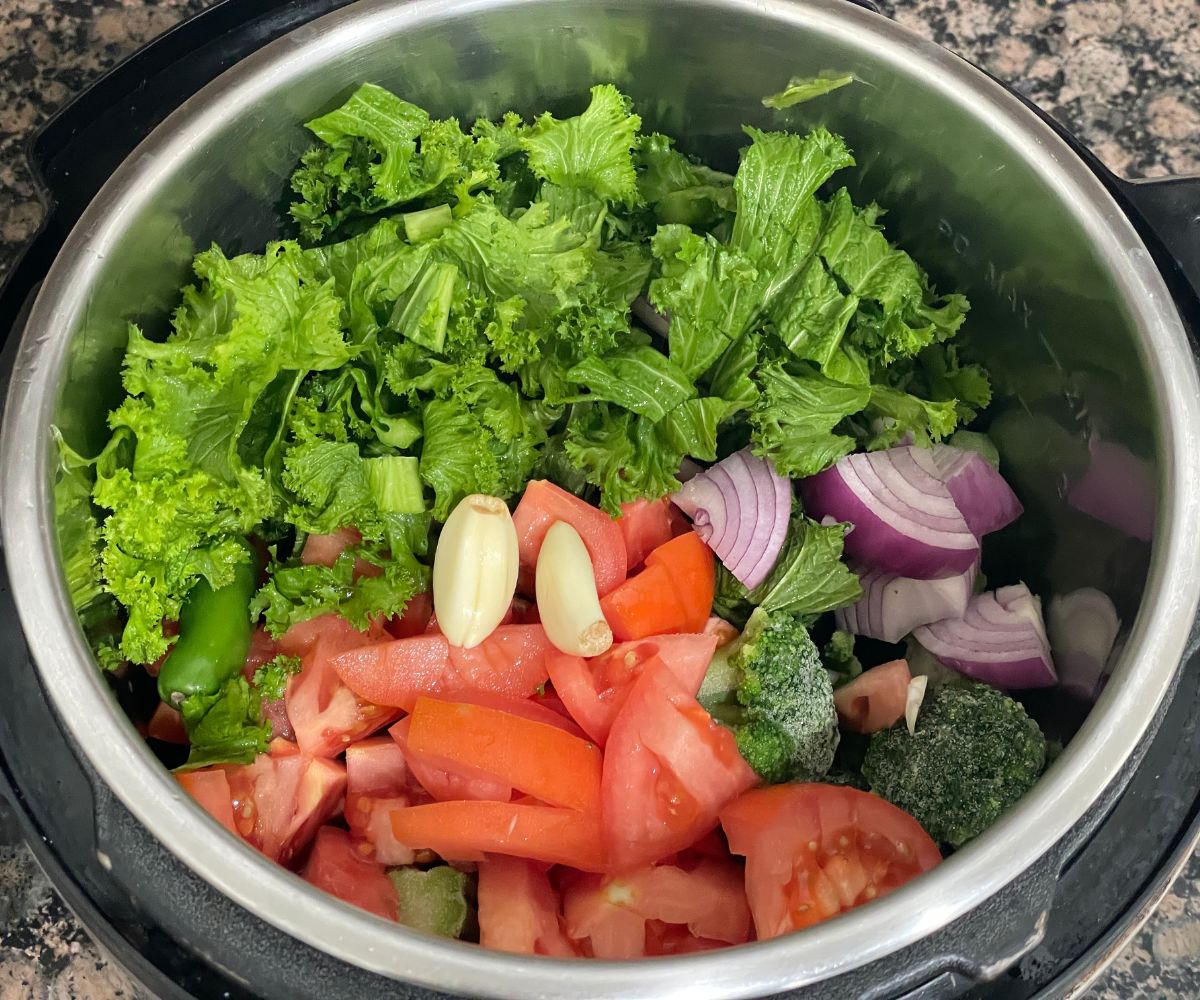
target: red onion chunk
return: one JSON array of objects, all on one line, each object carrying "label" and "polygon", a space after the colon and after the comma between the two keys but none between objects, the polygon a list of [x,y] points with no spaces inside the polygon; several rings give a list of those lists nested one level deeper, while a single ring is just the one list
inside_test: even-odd
[{"label": "red onion chunk", "polygon": [[758,586],[770,573],[785,542],[791,505],[790,482],[776,473],[769,462],[744,449],[691,478],[671,499],[691,519],[698,533],[732,574],[748,589]]},{"label": "red onion chunk", "polygon": [[1038,598],[1022,583],[974,596],[962,616],[918,627],[913,632],[914,638],[943,664],[969,677],[1005,690],[1016,690],[1053,686],[1057,679]]},{"label": "red onion chunk", "polygon": [[945,619],[962,617],[970,600],[978,566],[973,565],[964,572],[953,576],[925,580],[903,577],[874,570],[858,573],[864,594],[856,603],[835,612],[838,628],[859,635],[894,643],[899,641],[916,627]]},{"label": "red onion chunk", "polygon": [[1148,542],[1153,538],[1156,498],[1154,470],[1149,462],[1136,456],[1121,444],[1103,441],[1094,435],[1089,443],[1090,462],[1084,473],[1068,492],[1067,502],[1070,506],[1138,540]]},{"label": "red onion chunk", "polygon": [[1047,608],[1046,621],[1051,650],[1058,669],[1062,687],[1089,701],[1094,699],[1101,689],[1120,628],[1120,620],[1112,600],[1102,591],[1088,587],[1052,598]]},{"label": "red onion chunk", "polygon": [[971,531],[980,538],[1015,521],[1023,511],[1021,503],[998,471],[976,452],[945,445],[937,445],[931,451],[942,480]]},{"label": "red onion chunk", "polygon": [[854,530],[846,535],[845,552],[853,562],[884,572],[917,579],[933,579],[965,572],[978,561],[979,542],[959,510],[929,450],[908,446],[874,452],[849,455],[819,474],[801,481],[800,487],[809,516],[819,520],[827,516],[854,524]]}]

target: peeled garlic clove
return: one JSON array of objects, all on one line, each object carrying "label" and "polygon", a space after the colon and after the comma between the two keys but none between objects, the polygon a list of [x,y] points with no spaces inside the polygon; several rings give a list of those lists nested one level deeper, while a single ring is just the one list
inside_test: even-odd
[{"label": "peeled garlic clove", "polygon": [[450,645],[466,648],[476,646],[497,627],[509,608],[515,591],[519,562],[517,535],[507,505],[497,497],[476,494],[465,497],[453,510],[443,526],[435,554],[432,577],[433,601],[438,624]]},{"label": "peeled garlic clove", "polygon": [[604,652],[612,645],[613,635],[600,607],[592,562],[585,546],[577,531],[566,522],[556,521],[547,531],[537,558],[535,577],[536,598],[541,623],[551,643],[562,652],[578,656],[590,657]]}]

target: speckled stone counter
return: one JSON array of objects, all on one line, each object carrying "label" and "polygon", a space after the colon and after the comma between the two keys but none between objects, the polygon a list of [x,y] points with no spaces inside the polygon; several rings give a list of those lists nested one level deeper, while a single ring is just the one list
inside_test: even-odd
[{"label": "speckled stone counter", "polygon": [[[1200,0],[895,0],[884,5],[899,22],[977,62],[1055,115],[1117,172],[1132,177],[1200,173]],[[107,68],[180,19],[211,4],[209,0],[0,0],[0,280],[43,214],[21,152],[27,137],[54,111]],[[65,908],[20,841],[13,824],[0,805],[0,1000],[142,998],[119,969],[106,963]],[[1088,995],[1095,1000],[1192,1000],[1200,996],[1200,858],[1194,859],[1155,914]]]}]

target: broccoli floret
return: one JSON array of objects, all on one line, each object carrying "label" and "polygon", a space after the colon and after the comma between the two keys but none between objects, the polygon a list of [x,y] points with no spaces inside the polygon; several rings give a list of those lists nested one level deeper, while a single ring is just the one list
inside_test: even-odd
[{"label": "broccoli floret", "polygon": [[716,718],[732,730],[743,758],[766,782],[777,783],[804,777],[817,777],[828,772],[839,741],[832,686],[816,647],[802,622],[790,615],[758,609],[750,616],[745,632],[718,666],[720,679],[706,678],[707,689],[702,689],[702,700]]},{"label": "broccoli floret", "polygon": [[979,683],[965,687],[944,686],[924,702],[913,735],[904,725],[872,735],[861,770],[874,792],[913,815],[934,839],[958,848],[984,831],[1030,789],[1045,768],[1046,739],[1021,705],[1000,691]]}]

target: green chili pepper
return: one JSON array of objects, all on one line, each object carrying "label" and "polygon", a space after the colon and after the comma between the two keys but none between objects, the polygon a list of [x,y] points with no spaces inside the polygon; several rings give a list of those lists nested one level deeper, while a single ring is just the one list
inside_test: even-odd
[{"label": "green chili pepper", "polygon": [[184,602],[181,612],[179,637],[162,665],[157,681],[160,699],[176,708],[189,695],[214,693],[243,666],[252,635],[249,605],[255,591],[258,577],[257,559],[253,557],[236,568],[233,581],[215,592],[204,578],[194,585]]}]

